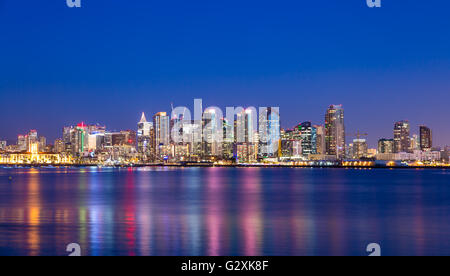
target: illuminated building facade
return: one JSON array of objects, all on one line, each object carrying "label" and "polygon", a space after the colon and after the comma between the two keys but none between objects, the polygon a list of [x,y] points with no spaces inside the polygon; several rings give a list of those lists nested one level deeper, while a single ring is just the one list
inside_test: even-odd
[{"label": "illuminated building facade", "polygon": [[312,126],[311,122],[304,122],[298,126],[297,127],[300,133],[301,141],[302,155],[306,158],[307,158],[312,154],[317,154],[317,130],[316,128]]},{"label": "illuminated building facade", "polygon": [[344,158],[346,150],[346,138],[345,133],[344,114],[344,110],[342,105],[331,105],[328,109],[325,116],[325,150],[327,155],[334,155],[339,159]]},{"label": "illuminated building facade", "polygon": [[27,145],[27,140],[25,135],[18,135],[17,143],[18,147],[17,151],[26,151],[28,150]]},{"label": "illuminated building facade", "polygon": [[27,149],[30,153],[31,149],[32,148],[30,148],[32,144],[40,142],[38,140],[38,134],[36,130],[30,130],[28,134],[26,136]]},{"label": "illuminated building facade", "polygon": [[47,150],[47,142],[46,137],[42,136],[40,137],[39,138],[39,151],[42,152],[46,152]]},{"label": "illuminated building facade", "polygon": [[236,153],[237,163],[253,163],[257,161],[258,149],[256,144],[252,143],[237,143],[236,146]]},{"label": "illuminated building facade", "polygon": [[356,159],[366,158],[368,155],[368,147],[367,143],[365,139],[354,139],[353,142],[353,158]]},{"label": "illuminated building facade", "polygon": [[218,107],[208,108],[193,120],[184,120],[185,114],[171,119],[165,112],[158,112],[153,118],[153,122],[148,122],[143,112],[137,126],[137,131],[127,130],[109,132],[105,126],[80,124],[63,128],[62,139],[55,140],[54,145],[47,145],[46,137],[39,137],[36,130],[32,130],[26,135],[19,135],[16,145],[7,146],[5,142],[0,143],[3,164],[73,164],[104,164],[111,165],[134,164],[192,162],[201,161],[207,164],[214,162],[220,164],[247,163],[286,164],[310,161],[341,161],[345,158],[356,159],[375,157],[381,160],[415,160],[431,162],[436,160],[439,152],[443,159],[447,159],[446,151],[440,149],[432,152],[432,132],[427,126],[420,126],[420,139],[417,135],[410,139],[410,126],[408,121],[397,122],[394,127],[394,139],[382,139],[378,141],[378,151],[372,149],[370,153],[365,139],[356,139],[349,145],[345,145],[344,111],[342,105],[333,105],[328,108],[325,118],[325,125],[314,125],[310,122],[303,122],[292,129],[280,130],[280,117],[278,108],[262,108],[258,111],[253,108],[234,108],[234,118],[225,118]]},{"label": "illuminated building facade", "polygon": [[385,138],[378,140],[378,153],[383,154],[387,154],[394,153],[394,140],[392,139],[383,139]]},{"label": "illuminated building facade", "polygon": [[423,151],[429,151],[431,150],[433,145],[432,142],[432,133],[431,129],[427,127],[422,125],[421,127],[420,125],[420,149]]},{"label": "illuminated building facade", "polygon": [[170,122],[169,117],[166,112],[160,112],[156,114],[155,114],[153,118],[154,132],[154,146],[157,157],[161,157],[161,155],[165,155],[163,151],[162,150],[163,147],[171,145],[170,144]]},{"label": "illuminated building facade", "polygon": [[223,128],[220,123],[222,119],[219,115],[215,109],[209,109],[204,112],[203,117],[203,147],[202,156],[206,159],[213,157],[220,157],[222,154],[223,130]]},{"label": "illuminated building facade", "polygon": [[0,154],[0,164],[17,165],[50,165],[73,164],[73,160],[70,155],[50,153],[39,153],[39,143],[31,143],[29,146],[29,152],[23,153],[6,153]]},{"label": "illuminated building facade", "polygon": [[63,153],[65,151],[64,142],[62,139],[57,139],[56,141],[55,139],[54,146],[54,152],[57,153]]},{"label": "illuminated building facade", "polygon": [[277,158],[281,153],[281,146],[280,123],[280,119],[279,108],[268,107],[266,108],[260,108],[259,121],[259,156],[261,159],[270,158]]},{"label": "illuminated building facade", "polygon": [[317,134],[316,142],[316,146],[317,154],[322,155],[326,153],[325,148],[325,131],[324,126],[320,125],[314,125],[314,127],[316,130],[316,136]]},{"label": "illuminated building facade", "polygon": [[234,125],[224,118],[222,122],[223,126],[223,133],[222,154],[222,158],[225,160],[229,160],[233,158],[234,154],[234,150],[235,138],[234,129],[235,129]]},{"label": "illuminated building facade", "polygon": [[138,122],[137,140],[137,144],[138,152],[142,155],[145,160],[150,160],[153,158],[154,154],[154,140],[153,142],[154,134],[153,122],[148,122],[146,118],[144,113],[142,113],[141,119],[139,123]]},{"label": "illuminated building facade", "polygon": [[410,152],[411,151],[410,146],[411,146],[410,141],[410,125],[409,121],[404,120],[406,121],[400,121],[395,123],[394,128],[394,153],[406,152]]}]

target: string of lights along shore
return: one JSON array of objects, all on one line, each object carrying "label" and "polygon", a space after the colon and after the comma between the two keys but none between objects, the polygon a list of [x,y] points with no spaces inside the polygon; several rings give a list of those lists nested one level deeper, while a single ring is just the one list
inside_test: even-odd
[{"label": "string of lights along shore", "polygon": [[38,165],[77,165],[110,166],[182,165],[241,166],[338,166],[343,167],[406,166],[423,167],[449,166],[450,147],[433,147],[432,130],[426,126],[420,126],[416,134],[412,134],[409,122],[405,120],[396,122],[393,127],[393,136],[380,138],[377,148],[369,148],[366,140],[368,133],[346,133],[344,110],[343,105],[330,105],[325,113],[324,122],[317,124],[308,121],[302,122],[289,129],[281,129],[279,109],[273,107],[259,108],[232,108],[232,114],[223,115],[220,110],[212,108],[196,110],[193,120],[190,113],[185,107],[183,112],[157,112],[150,118],[143,112],[135,130],[109,131],[105,125],[80,123],[62,128],[62,137],[49,144],[44,136],[38,135],[38,130],[31,130],[26,134],[18,135],[17,143],[9,145],[4,141],[0,141],[0,164],[17,166]]}]

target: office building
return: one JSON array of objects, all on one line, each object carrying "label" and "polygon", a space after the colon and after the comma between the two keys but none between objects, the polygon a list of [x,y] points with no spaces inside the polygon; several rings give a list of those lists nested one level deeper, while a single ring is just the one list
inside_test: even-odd
[{"label": "office building", "polygon": [[420,125],[420,149],[423,151],[429,151],[431,150],[433,145],[432,142],[432,133],[431,129],[427,127],[422,125],[421,127]]},{"label": "office building", "polygon": [[392,139],[383,139],[385,138],[378,140],[378,153],[383,154],[387,154],[394,153],[394,140]]},{"label": "office building", "polygon": [[154,134],[154,147],[156,155],[159,157],[162,155],[166,155],[161,150],[162,148],[170,145],[170,121],[169,117],[166,112],[160,112],[156,114],[155,114],[153,118]]},{"label": "office building", "polygon": [[333,155],[340,159],[344,158],[345,153],[346,141],[345,131],[344,116],[344,110],[342,105],[331,105],[328,109],[326,113],[325,120],[325,146],[327,155]]},{"label": "office building", "polygon": [[277,158],[280,154],[280,146],[281,142],[280,131],[280,119],[279,108],[268,107],[266,108],[260,108],[259,121],[259,157],[263,159],[268,158]]},{"label": "office building", "polygon": [[394,153],[407,152],[411,152],[410,133],[410,126],[409,122],[405,120],[406,121],[400,121],[395,123],[394,128]]}]

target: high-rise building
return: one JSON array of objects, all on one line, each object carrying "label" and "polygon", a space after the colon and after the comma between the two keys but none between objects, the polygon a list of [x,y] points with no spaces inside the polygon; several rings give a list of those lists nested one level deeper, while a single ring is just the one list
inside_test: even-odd
[{"label": "high-rise building", "polygon": [[249,108],[247,109],[243,109],[240,113],[236,114],[236,119],[234,123],[234,134],[235,152],[239,162],[246,162],[255,161],[255,153],[257,154],[258,150],[257,131],[257,115],[254,109]]},{"label": "high-rise building", "polygon": [[153,146],[154,144],[153,137],[153,124],[152,122],[148,122],[146,118],[144,113],[142,113],[141,119],[139,123],[138,122],[137,140],[138,152],[142,154],[144,154],[146,160],[147,159],[152,157],[154,153],[153,152],[154,147]]},{"label": "high-rise building", "polygon": [[[27,146],[28,152],[31,152],[31,145],[37,144],[39,147],[38,134],[36,130],[30,130],[27,136],[26,135]],[[39,151],[39,148],[38,149]]]},{"label": "high-rise building", "polygon": [[353,158],[358,159],[359,159],[367,157],[368,153],[368,146],[366,140],[367,139],[354,139],[353,142]]},{"label": "high-rise building", "polygon": [[414,133],[410,139],[410,152],[414,152],[416,150],[421,150],[420,147],[420,136],[416,134],[415,135]]},{"label": "high-rise building", "polygon": [[262,158],[274,158],[279,157],[280,153],[280,146],[281,142],[280,131],[280,119],[279,108],[268,107],[266,108],[260,108],[259,121],[259,142],[260,144],[258,149],[259,151],[259,156]]},{"label": "high-rise building", "polygon": [[183,120],[183,143],[189,147],[189,153],[190,157],[198,160],[202,154],[203,141],[202,140],[203,135],[202,130],[202,124],[203,124],[201,120],[193,120],[195,121],[187,120]]},{"label": "high-rise building", "polygon": [[249,108],[244,110],[236,115],[235,128],[235,143],[253,143],[255,135],[257,132],[257,115],[254,110]]},{"label": "high-rise building", "polygon": [[56,141],[55,139],[54,146],[54,152],[57,153],[63,153],[65,150],[65,145],[63,140],[61,139],[57,139]]},{"label": "high-rise building", "polygon": [[281,157],[284,159],[298,159],[303,157],[301,133],[298,126],[293,129],[283,130],[281,130]]},{"label": "high-rise building", "polygon": [[152,127],[152,123],[147,121],[144,111],[141,116],[141,118],[138,124],[138,130],[137,135],[140,136],[150,136],[150,132]]},{"label": "high-rise building", "polygon": [[432,146],[432,133],[431,129],[427,127],[422,125],[421,127],[420,125],[420,149],[424,151],[428,151],[431,150]]},{"label": "high-rise building", "polygon": [[395,123],[394,128],[394,153],[406,152],[410,152],[411,150],[410,145],[411,147],[410,138],[410,125],[408,121],[404,120],[405,121],[400,121]]},{"label": "high-rise building", "polygon": [[378,153],[383,154],[389,154],[394,152],[394,140],[392,139],[380,139],[378,142]]},{"label": "high-rise building", "polygon": [[98,125],[86,125],[83,121],[77,125],[65,127],[63,129],[63,136],[62,140],[64,144],[64,152],[70,153],[74,156],[80,156],[84,154],[102,149],[106,146],[104,145],[105,139],[106,127]]},{"label": "high-rise building", "polygon": [[47,138],[43,136],[40,136],[39,139],[39,148],[41,152],[44,152],[47,145]]},{"label": "high-rise building", "polygon": [[23,135],[18,135],[17,143],[18,147],[18,151],[26,151],[28,150],[27,145],[27,137]]},{"label": "high-rise building", "polygon": [[342,105],[331,105],[328,109],[326,113],[325,120],[325,139],[326,155],[334,155],[338,158],[344,158],[345,154],[346,137],[345,135],[344,112]]},{"label": "high-rise building", "polygon": [[183,130],[185,123],[184,119],[184,115],[177,115],[179,116],[175,116],[170,119],[170,143],[172,144],[183,145],[183,135],[184,131]]},{"label": "high-rise building", "polygon": [[87,148],[89,152],[95,152],[101,150],[104,143],[104,139],[105,135],[104,133],[92,133],[87,135]]},{"label": "high-rise building", "polygon": [[320,125],[314,125],[314,128],[316,128],[316,132],[317,136],[316,142],[317,154],[318,154],[322,155],[326,153],[325,148],[325,133],[324,126]]},{"label": "high-rise building", "polygon": [[80,122],[76,127],[72,133],[71,138],[72,146],[72,150],[74,155],[82,155],[87,149],[87,142],[88,144],[87,135],[87,126],[83,123],[85,122]]},{"label": "high-rise building", "polygon": [[225,160],[232,159],[234,155],[234,136],[235,138],[234,131],[234,125],[231,123],[225,118],[223,118],[223,137],[222,152],[222,156]]},{"label": "high-rise building", "polygon": [[154,134],[154,143],[155,153],[159,156],[165,153],[161,150],[164,146],[169,146],[170,142],[170,122],[169,117],[166,112],[160,112],[156,114],[155,114],[153,118]]},{"label": "high-rise building", "polygon": [[73,127],[63,127],[63,136],[62,140],[64,143],[64,152],[72,152],[72,146],[71,142]]},{"label": "high-rise building", "polygon": [[47,142],[46,137],[42,136],[40,137],[39,138],[39,151],[42,152],[46,152],[46,150]]},{"label": "high-rise building", "polygon": [[235,126],[235,136],[234,134],[235,139],[235,143],[242,143],[246,142],[245,134],[246,130],[246,125],[245,112],[246,111],[242,110],[243,111],[236,114],[236,119],[234,124]]},{"label": "high-rise building", "polygon": [[222,152],[223,126],[220,125],[222,118],[219,118],[217,113],[215,109],[211,109],[205,111],[203,115],[203,137],[204,139],[203,144],[203,148],[202,152],[204,157],[214,157],[221,156]]},{"label": "high-rise building", "polygon": [[301,138],[302,151],[302,155],[307,158],[312,154],[317,154],[317,130],[316,128],[312,126],[311,122],[304,122],[298,126],[297,127],[300,132]]}]

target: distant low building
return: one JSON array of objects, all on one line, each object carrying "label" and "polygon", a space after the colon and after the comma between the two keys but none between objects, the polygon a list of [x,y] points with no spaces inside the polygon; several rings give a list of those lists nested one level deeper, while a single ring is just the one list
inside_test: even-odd
[{"label": "distant low building", "polygon": [[376,155],[376,159],[378,160],[389,161],[420,161],[424,162],[429,161],[427,162],[437,161],[441,160],[441,152],[437,151],[421,151],[417,150],[411,153],[406,152],[394,153],[380,153]]},{"label": "distant low building", "polygon": [[337,161],[338,159],[336,155],[332,155],[318,154],[313,154],[309,156],[309,160],[314,161]]},{"label": "distant low building", "polygon": [[31,152],[15,153],[8,153],[0,154],[0,164],[15,165],[20,165],[25,164],[23,165],[38,164],[72,164],[73,160],[71,156],[65,154],[43,153],[39,153],[39,143],[31,143],[29,146]]},{"label": "distant low building", "polygon": [[370,148],[369,150],[368,148],[367,155],[368,158],[372,158],[376,156],[377,154],[377,149],[373,148]]}]

